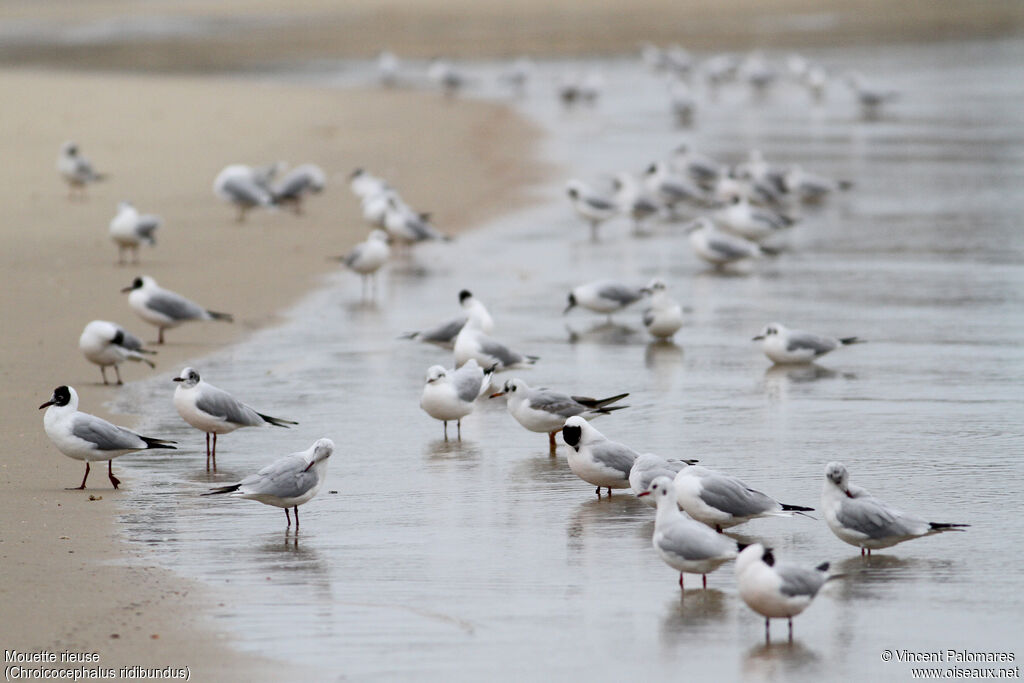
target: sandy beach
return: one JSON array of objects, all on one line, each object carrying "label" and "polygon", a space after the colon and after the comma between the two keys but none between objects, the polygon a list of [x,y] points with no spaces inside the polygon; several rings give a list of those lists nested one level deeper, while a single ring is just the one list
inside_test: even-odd
[{"label": "sandy beach", "polygon": [[[455,232],[524,200],[523,188],[544,170],[527,162],[536,131],[498,105],[464,102],[454,107],[437,97],[411,93],[338,92],[227,81],[77,75],[11,70],[0,73],[0,87],[19,96],[2,112],[6,157],[20,162],[6,165],[2,184],[6,326],[0,416],[8,444],[0,471],[4,525],[0,540],[4,571],[0,597],[9,616],[0,627],[0,640],[9,650],[99,652],[101,667],[189,665],[198,680],[228,679],[255,668],[250,657],[234,657],[216,628],[203,619],[202,604],[213,597],[152,565],[141,550],[124,550],[114,526],[118,498],[132,494],[130,477],[115,493],[101,468],[93,468],[88,492],[62,490],[81,481],[82,465],[61,455],[46,438],[38,408],[57,384],[71,384],[80,392],[82,410],[110,417],[103,404],[117,389],[101,385],[98,368],[86,362],[77,349],[77,337],[90,319],[111,319],[151,341],[156,331],[135,317],[119,289],[142,273],[215,309],[233,312],[236,324],[201,323],[172,330],[156,358],[159,371],[171,370],[277,320],[275,314],[317,283],[319,274],[339,266],[327,260],[361,239],[366,230],[345,179],[352,167],[363,166],[388,176],[415,205],[431,209],[440,228]],[[328,190],[311,200],[303,217],[286,212],[256,212],[242,226],[234,221],[234,211],[212,194],[212,178],[229,162],[263,163],[278,160],[319,163],[329,174]],[[142,251],[140,266],[118,266],[107,226],[122,198],[164,218],[156,249]],[[86,201],[70,201],[54,167],[57,149],[71,137],[110,179],[90,188]],[[148,368],[136,364],[121,369],[126,382],[147,375]],[[281,670],[260,666],[258,674],[281,681]]]}]

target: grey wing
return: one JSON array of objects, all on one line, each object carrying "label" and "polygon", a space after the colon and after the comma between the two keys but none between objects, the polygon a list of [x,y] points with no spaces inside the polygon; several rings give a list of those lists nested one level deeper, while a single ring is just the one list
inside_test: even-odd
[{"label": "grey wing", "polygon": [[603,198],[591,196],[584,198],[584,201],[593,208],[604,211],[613,210],[617,208],[615,204],[612,202]]},{"label": "grey wing", "polygon": [[659,544],[663,550],[680,555],[689,560],[698,560],[722,556],[729,552],[734,543],[726,538],[717,534],[711,536],[699,530],[688,529],[689,524],[674,524],[662,530],[662,538]]},{"label": "grey wing", "polygon": [[349,254],[344,257],[344,263],[351,268],[361,257],[366,248],[366,243],[362,243],[355,246]]},{"label": "grey wing", "polygon": [[146,301],[145,306],[150,309],[166,316],[172,319],[180,321],[204,318],[206,314],[205,310],[197,304],[179,295],[169,292],[158,292],[151,295]]},{"label": "grey wing", "polygon": [[620,443],[609,441],[603,441],[591,446],[591,451],[595,459],[604,465],[622,472],[624,479],[628,479],[633,464],[638,455],[635,451]]},{"label": "grey wing", "polygon": [[627,305],[636,301],[642,296],[640,290],[616,283],[609,283],[598,288],[598,295],[602,298],[611,300],[616,302],[623,306]]},{"label": "grey wing", "polygon": [[249,178],[233,177],[224,182],[223,190],[232,197],[233,201],[240,203],[255,205],[267,203],[268,199],[266,190]]},{"label": "grey wing", "polygon": [[565,394],[544,389],[537,389],[532,391],[529,397],[530,404],[533,408],[568,418],[585,412],[586,408],[571,397]]},{"label": "grey wing", "polygon": [[654,308],[648,308],[644,310],[642,319],[644,326],[650,326],[655,321]]},{"label": "grey wing", "polygon": [[303,169],[296,169],[285,176],[278,184],[274,190],[274,194],[279,198],[295,198],[311,186],[311,178]]},{"label": "grey wing", "polygon": [[787,351],[793,351],[805,349],[810,349],[817,355],[822,355],[835,349],[838,346],[835,340],[817,335],[801,332],[791,332],[787,342]]},{"label": "grey wing", "polygon": [[481,336],[478,340],[481,351],[485,354],[497,360],[503,367],[508,367],[524,361],[526,357],[521,354],[512,350],[500,343],[492,339]]},{"label": "grey wing", "polygon": [[664,476],[673,479],[676,475],[685,465],[685,463],[674,461],[669,461],[666,466],[660,466],[648,469],[643,471],[640,476],[640,482],[642,490],[646,490],[657,477]]},{"label": "grey wing", "polygon": [[140,216],[136,224],[135,232],[141,237],[155,244],[155,239],[153,235],[154,231],[159,228],[162,222],[159,216],[147,214]]},{"label": "grey wing", "polygon": [[263,424],[263,420],[256,411],[236,399],[228,393],[215,387],[208,386],[203,387],[196,400],[197,408],[208,414],[216,416],[234,424],[246,426],[253,426]]},{"label": "grey wing", "polygon": [[700,477],[702,489],[700,495],[701,499],[710,506],[728,513],[736,517],[747,517],[761,514],[768,511],[779,508],[777,501],[758,491],[749,488],[740,480],[721,474]]},{"label": "grey wing", "polygon": [[300,496],[305,493],[316,484],[316,475],[312,470],[305,471],[308,464],[303,456],[294,454],[276,461],[260,470],[257,474],[251,475],[242,480],[240,489],[246,494],[262,494],[271,495],[283,498],[292,498]]},{"label": "grey wing", "polygon": [[110,423],[100,418],[80,412],[75,418],[72,424],[72,435],[95,444],[98,451],[115,451],[146,448],[146,444],[140,436],[128,430]]},{"label": "grey wing", "polygon": [[137,351],[143,350],[143,343],[140,339],[118,325],[117,328],[120,333],[120,342],[116,341],[116,336],[114,341],[117,345],[128,350]]},{"label": "grey wing", "polygon": [[777,563],[774,568],[782,581],[780,590],[784,595],[793,597],[798,596],[805,596],[814,597],[828,578],[823,571],[782,563]]},{"label": "grey wing", "polygon": [[887,506],[883,502],[871,497],[863,497],[843,500],[837,512],[837,521],[847,528],[864,534],[873,539],[915,535],[919,532],[915,527],[924,522]]},{"label": "grey wing", "polygon": [[450,343],[456,338],[468,319],[468,316],[462,316],[425,331],[419,335],[421,340],[429,342],[440,343]]},{"label": "grey wing", "polygon": [[709,237],[708,242],[709,248],[720,254],[724,257],[734,259],[751,257],[752,253],[751,250],[747,245],[738,243],[723,237]]},{"label": "grey wing", "polygon": [[452,376],[452,380],[459,398],[464,401],[473,402],[479,396],[483,382],[483,371],[474,362],[460,367]]}]

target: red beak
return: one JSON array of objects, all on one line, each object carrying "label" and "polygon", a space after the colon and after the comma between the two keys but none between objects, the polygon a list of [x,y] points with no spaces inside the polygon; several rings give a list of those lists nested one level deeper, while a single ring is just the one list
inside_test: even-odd
[{"label": "red beak", "polygon": [[636,495],[638,496],[636,497],[641,497],[645,496],[650,495],[650,491],[645,491]]},{"label": "red beak", "polygon": [[505,395],[505,392],[501,391],[503,392],[497,392],[490,395],[489,398],[493,398],[498,397]]}]

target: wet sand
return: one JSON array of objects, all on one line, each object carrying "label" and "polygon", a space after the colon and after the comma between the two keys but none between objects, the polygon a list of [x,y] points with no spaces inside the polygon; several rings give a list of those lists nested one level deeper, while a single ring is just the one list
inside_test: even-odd
[{"label": "wet sand", "polygon": [[[337,266],[327,260],[361,239],[366,229],[347,185],[347,173],[361,165],[389,177],[414,205],[431,209],[440,228],[455,232],[524,202],[523,187],[543,170],[527,162],[536,131],[501,106],[474,102],[451,106],[438,97],[412,93],[343,92],[232,81],[93,76],[12,70],[0,73],[0,89],[14,94],[0,115],[6,138],[0,195],[5,298],[0,424],[7,439],[0,477],[2,515],[0,599],[9,618],[0,624],[0,640],[10,649],[99,652],[103,667],[189,665],[200,680],[222,679],[253,671],[253,657],[238,658],[222,645],[226,635],[206,618],[205,607],[217,601],[201,588],[155,567],[144,551],[124,552],[113,521],[119,499],[133,494],[130,475],[114,493],[101,467],[93,467],[89,491],[64,491],[81,480],[82,464],[60,455],[45,436],[38,407],[60,383],[79,390],[82,410],[110,417],[104,406],[118,390],[100,385],[99,370],[80,355],[76,342],[85,324],[94,318],[116,321],[145,339],[155,339],[155,330],[135,317],[119,290],[142,272],[211,308],[235,314],[235,324],[199,323],[169,331],[156,359],[159,371],[169,371],[278,321],[276,314]],[[328,173],[328,190],[308,202],[305,215],[256,211],[243,226],[234,222],[234,210],[212,195],[212,179],[227,162],[262,163],[278,160],[319,163]],[[119,267],[106,228],[122,198],[164,218],[155,249],[142,249],[140,266]],[[109,180],[90,188],[86,201],[70,201],[54,167],[58,146],[71,137]],[[121,368],[126,382],[149,375],[149,369],[135,364]],[[272,667],[255,672],[280,681],[282,672]]]}]

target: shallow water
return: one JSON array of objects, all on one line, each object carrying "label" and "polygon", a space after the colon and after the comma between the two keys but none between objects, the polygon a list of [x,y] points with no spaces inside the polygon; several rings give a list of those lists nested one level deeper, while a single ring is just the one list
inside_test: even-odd
[{"label": "shallow water", "polygon": [[[698,680],[907,679],[911,665],[880,661],[883,649],[1014,651],[1024,606],[1021,546],[1005,530],[1018,527],[1021,488],[1024,247],[1019,225],[1024,202],[1023,44],[1001,42],[822,52],[827,65],[858,67],[906,93],[882,120],[865,122],[840,91],[821,108],[808,107],[804,93],[783,87],[755,106],[744,89],[724,89],[689,134],[673,129],[657,81],[632,60],[599,62],[609,83],[597,109],[563,112],[540,87],[519,105],[551,131],[546,152],[572,175],[596,181],[606,172],[641,167],[686,138],[714,157],[735,161],[757,146],[769,160],[790,161],[857,183],[854,190],[804,214],[786,254],[759,264],[747,277],[708,273],[677,228],[660,227],[648,238],[630,238],[626,222],[609,223],[593,244],[554,182],[536,208],[502,218],[447,245],[426,245],[388,269],[376,304],[361,303],[358,278],[338,272],[291,313],[288,323],[195,364],[204,377],[268,413],[300,420],[296,429],[243,430],[220,438],[219,473],[203,471],[203,437],[176,417],[169,374],[127,387],[121,402],[146,406],[149,429],[185,445],[176,454],[125,459],[123,467],[133,490],[121,519],[127,538],[151,549],[155,561],[210,585],[223,599],[212,611],[244,648],[321,669],[324,679],[622,679],[686,673]],[[519,374],[531,384],[601,396],[629,390],[629,409],[594,422],[609,437],[668,457],[695,457],[787,502],[817,506],[826,462],[844,460],[856,483],[931,520],[971,523],[971,530],[913,541],[864,560],[818,519],[762,519],[737,528],[738,535],[770,542],[781,556],[811,565],[828,559],[842,573],[795,622],[795,642],[763,643],[763,623],[738,597],[730,564],[710,576],[706,592],[690,574],[685,594],[650,546],[654,513],[625,490],[600,501],[565,465],[564,448],[549,458],[545,436],[524,431],[497,400],[483,401],[463,425],[463,441],[443,441],[441,427],[417,408],[425,369],[452,357],[436,347],[395,339],[400,333],[452,318],[464,286],[488,305],[498,325],[495,335],[542,360]],[[325,491],[302,509],[302,533],[286,536],[282,511],[247,501],[198,497],[214,483],[234,481],[282,454],[304,449],[322,435],[338,443]],[[651,343],[639,323],[639,308],[620,313],[613,328],[585,310],[560,315],[569,287],[603,276],[641,283],[661,275],[689,312],[675,343]],[[774,319],[804,329],[871,340],[803,368],[772,368],[749,338]],[[578,64],[541,65],[546,78]],[[355,66],[340,81],[366,78]]]}]

